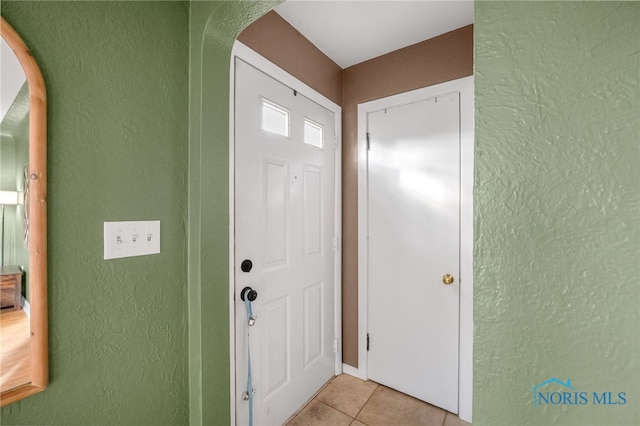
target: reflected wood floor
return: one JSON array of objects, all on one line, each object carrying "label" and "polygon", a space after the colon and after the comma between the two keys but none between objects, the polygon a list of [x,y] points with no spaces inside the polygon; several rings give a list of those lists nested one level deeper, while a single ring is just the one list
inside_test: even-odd
[{"label": "reflected wood floor", "polygon": [[30,378],[30,321],[23,309],[15,311],[12,309],[0,311],[0,391],[6,391],[29,382]]},{"label": "reflected wood floor", "polygon": [[401,426],[466,426],[470,424],[463,421],[456,415],[387,387],[371,381],[364,381],[349,375],[343,374],[334,378],[309,402],[287,422],[285,426]]}]

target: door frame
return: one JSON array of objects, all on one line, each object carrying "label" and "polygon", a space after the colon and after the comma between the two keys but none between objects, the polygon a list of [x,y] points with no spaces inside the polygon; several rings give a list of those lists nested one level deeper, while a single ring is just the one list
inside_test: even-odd
[{"label": "door frame", "polygon": [[342,283],[341,279],[342,273],[342,166],[341,158],[342,144],[342,111],[341,107],[270,61],[240,42],[236,40],[233,46],[230,63],[229,150],[229,297],[230,371],[230,400],[231,424],[236,425],[236,374],[235,283],[235,167],[235,58],[240,59],[253,66],[314,102],[334,113],[336,139],[334,152],[335,170],[335,190],[334,269],[334,334],[335,348],[334,375],[342,374],[342,304],[341,295]]},{"label": "door frame", "polygon": [[368,380],[368,365],[366,336],[368,331],[368,160],[367,140],[368,113],[423,100],[447,93],[460,92],[460,125],[461,131],[460,154],[460,303],[459,351],[458,366],[459,373],[458,394],[459,417],[470,423],[472,419],[473,356],[473,172],[474,150],[474,77],[471,76],[367,102],[358,105],[358,291],[358,377],[364,380]]}]

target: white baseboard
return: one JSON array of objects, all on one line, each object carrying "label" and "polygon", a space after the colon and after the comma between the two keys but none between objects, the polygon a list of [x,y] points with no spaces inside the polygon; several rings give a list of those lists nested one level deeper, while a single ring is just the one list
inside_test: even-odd
[{"label": "white baseboard", "polygon": [[21,304],[22,308],[27,316],[28,317],[30,318],[30,305],[28,301],[23,297],[25,296],[21,296]]},{"label": "white baseboard", "polygon": [[342,363],[343,374],[346,374],[359,378],[359,370],[356,368],[349,365]]}]

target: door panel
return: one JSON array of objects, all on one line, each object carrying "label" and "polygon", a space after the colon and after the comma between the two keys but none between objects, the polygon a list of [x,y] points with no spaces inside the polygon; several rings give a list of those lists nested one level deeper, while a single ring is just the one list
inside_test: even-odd
[{"label": "door panel", "polygon": [[269,398],[274,392],[289,381],[290,352],[289,335],[288,324],[289,326],[289,315],[288,298],[284,297],[266,304],[263,308],[265,325],[264,344],[264,349],[262,353],[264,356],[264,362],[263,366],[265,374],[265,398]]},{"label": "door panel", "polygon": [[304,289],[304,341],[303,345],[304,349],[304,368],[308,367],[322,356],[323,349],[321,336],[323,335],[323,323],[322,319],[323,315],[322,297],[324,288],[323,283],[319,282]]},{"label": "door panel", "polygon": [[287,215],[289,195],[288,196],[289,178],[287,161],[280,159],[276,160],[263,158],[262,163],[264,172],[263,175],[263,193],[265,221],[265,267],[268,268],[287,264],[287,254],[288,245],[287,232]]},{"label": "door panel", "polygon": [[321,169],[315,167],[305,166],[304,181],[304,194],[305,244],[305,257],[308,257],[321,255],[322,231],[322,190],[321,186],[322,180]]},{"label": "door panel", "polygon": [[[458,409],[459,276],[460,212],[460,148],[459,93],[453,93],[368,114],[368,131],[370,136],[368,197],[369,201],[369,322],[370,350],[368,354],[368,375],[371,379],[455,413]],[[442,276],[452,274],[456,278],[452,285],[444,285]]]},{"label": "door panel", "polygon": [[[247,323],[245,307],[239,296],[241,289],[248,285],[258,292],[258,298],[253,304],[253,312],[257,317],[255,325],[249,328],[252,359],[255,425],[280,425],[334,375],[335,355],[333,351],[335,298],[334,291],[335,256],[332,248],[335,229],[335,186],[334,117],[332,113],[244,62],[236,59],[235,130],[235,184],[236,334],[236,403],[237,425],[248,424],[248,403],[241,398],[247,379]],[[253,261],[253,269],[247,273],[240,271],[240,264],[245,258]]]}]

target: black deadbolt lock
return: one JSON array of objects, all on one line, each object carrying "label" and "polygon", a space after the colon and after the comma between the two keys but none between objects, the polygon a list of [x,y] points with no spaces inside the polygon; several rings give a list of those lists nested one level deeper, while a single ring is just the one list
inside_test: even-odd
[{"label": "black deadbolt lock", "polygon": [[241,264],[241,270],[246,273],[246,272],[250,272],[252,268],[252,261],[247,259],[245,260],[243,260]]}]

